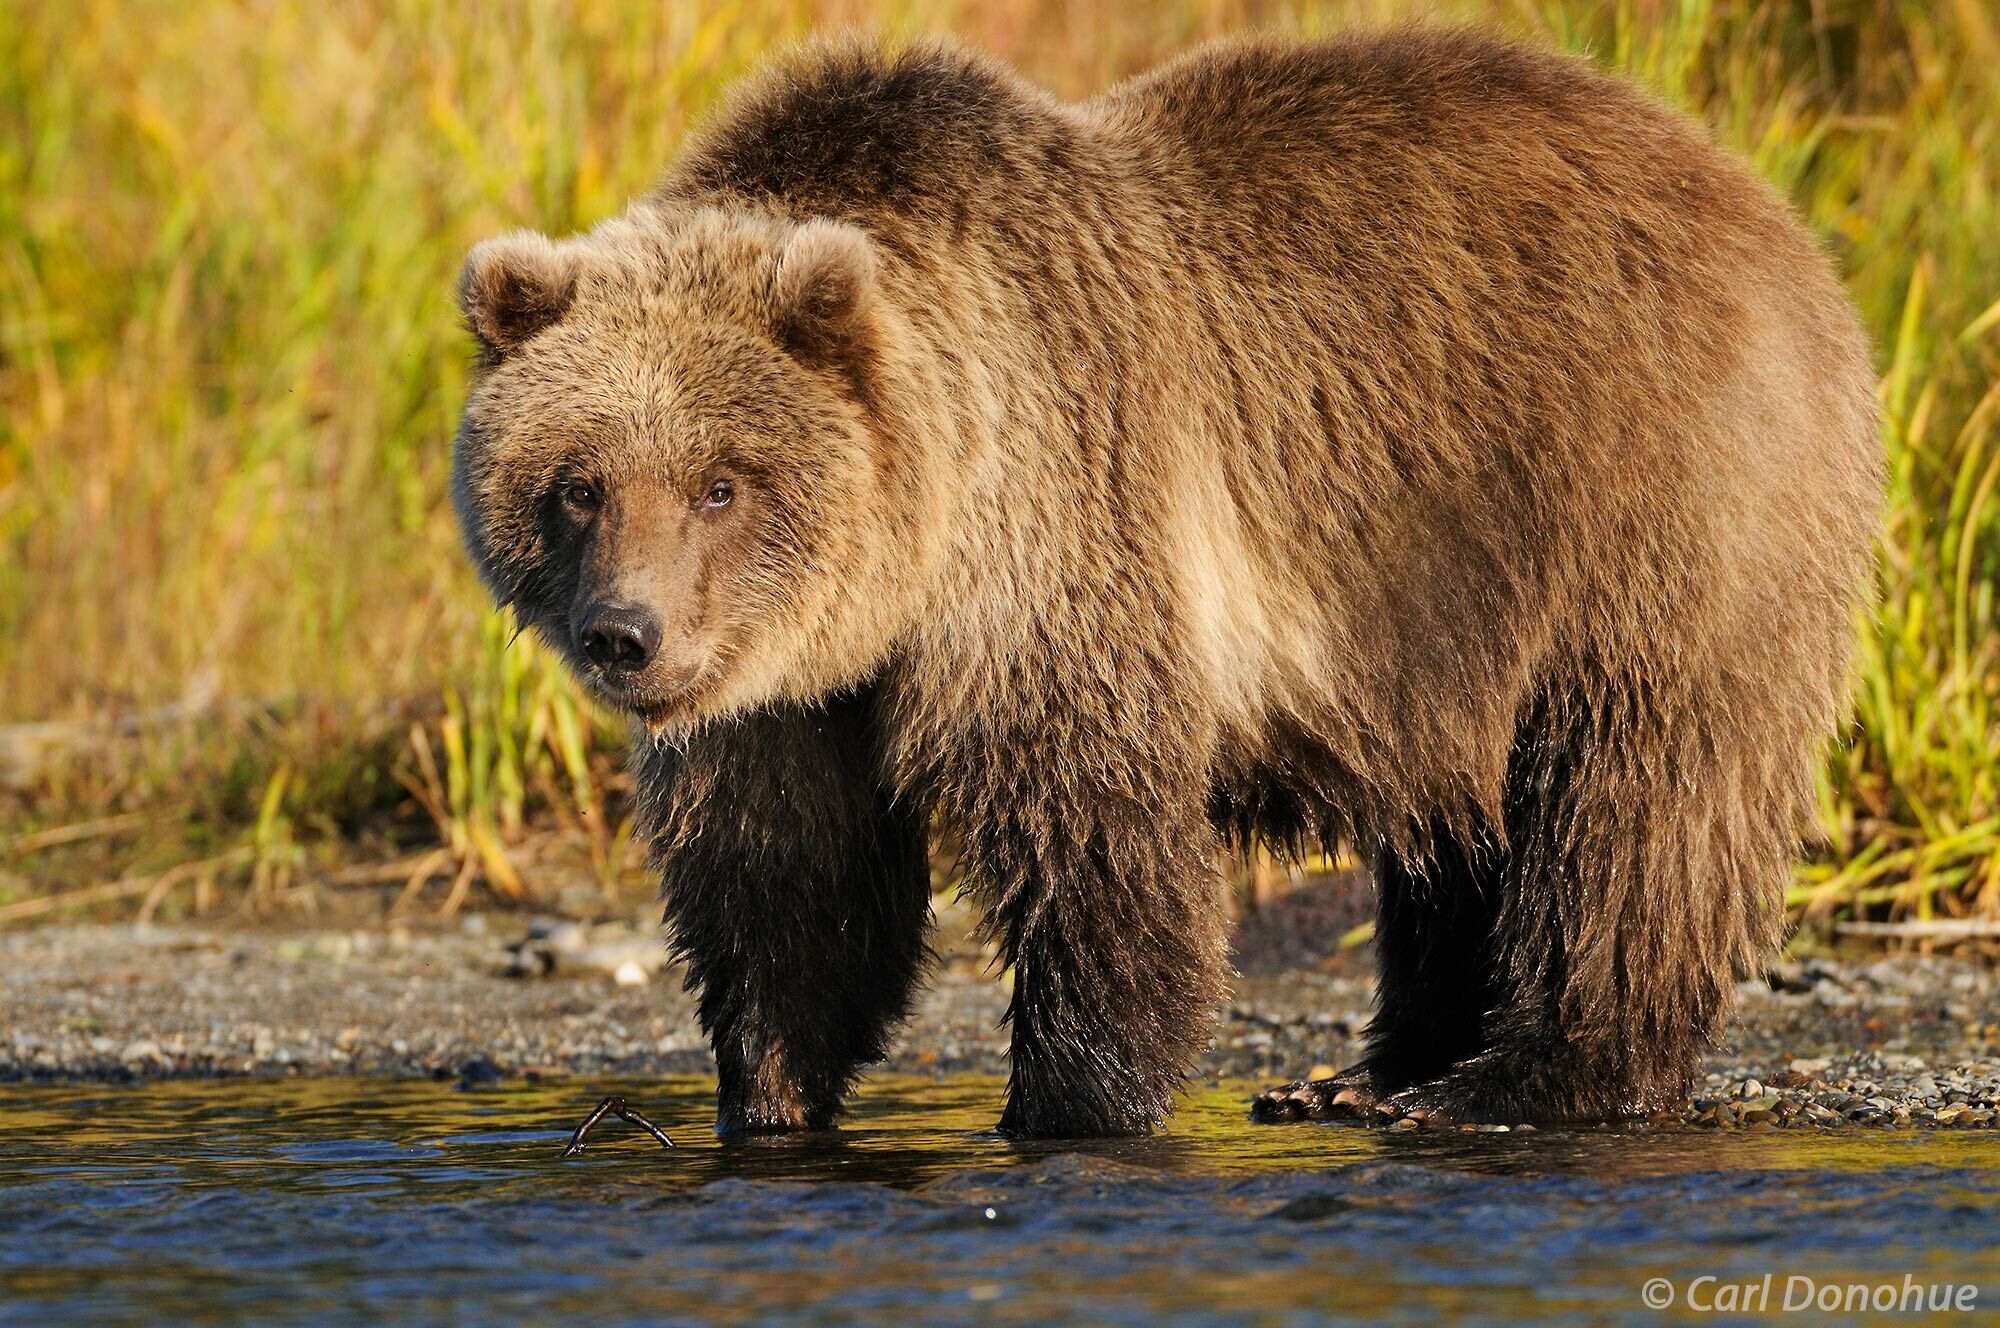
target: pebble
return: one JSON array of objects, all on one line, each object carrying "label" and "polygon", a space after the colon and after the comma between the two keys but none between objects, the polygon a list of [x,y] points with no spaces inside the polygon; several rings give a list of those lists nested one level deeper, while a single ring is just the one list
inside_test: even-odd
[{"label": "pebble", "polygon": [[128,1043],[120,1054],[120,1059],[125,1063],[165,1061],[166,1057],[159,1043],[151,1039],[140,1038]]}]

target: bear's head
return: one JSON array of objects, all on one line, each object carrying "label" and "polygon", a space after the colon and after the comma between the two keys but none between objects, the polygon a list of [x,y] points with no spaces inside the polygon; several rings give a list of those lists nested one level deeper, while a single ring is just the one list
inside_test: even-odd
[{"label": "bear's head", "polygon": [[557,650],[599,696],[658,730],[783,699],[813,699],[868,675],[888,648],[900,527],[879,396],[890,393],[890,336],[871,239],[849,224],[703,209],[676,212],[647,205],[570,241],[517,232],[477,245],[463,269],[461,308],[479,347],[479,365],[457,438],[453,488],[467,545],[492,593]]}]

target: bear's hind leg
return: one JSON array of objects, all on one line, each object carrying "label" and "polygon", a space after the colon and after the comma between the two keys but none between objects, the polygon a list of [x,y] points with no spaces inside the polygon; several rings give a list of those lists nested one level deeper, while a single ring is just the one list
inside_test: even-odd
[{"label": "bear's hind leg", "polygon": [[1504,859],[1498,849],[1469,851],[1440,829],[1427,856],[1408,864],[1389,850],[1378,855],[1374,876],[1378,902],[1374,945],[1378,968],[1376,1012],[1365,1033],[1365,1057],[1331,1079],[1289,1084],[1265,1092],[1252,1101],[1252,1118],[1261,1122],[1355,1118],[1365,1115],[1379,1099],[1438,1077],[1482,1048],[1482,1020],[1495,1001],[1491,953]]},{"label": "bear's hind leg", "polygon": [[925,816],[891,797],[879,775],[871,695],[863,691],[816,708],[787,707],[705,727],[680,749],[649,752],[640,782],[656,865],[661,869],[670,945],[687,963],[687,982],[715,1051],[719,1080],[717,1130],[722,1133],[765,1133],[831,1126],[859,1067],[884,1055],[892,1029],[904,1017],[925,961],[930,898]]},{"label": "bear's hind leg", "polygon": [[1498,1002],[1483,1028],[1484,1049],[1439,1076],[1383,1100],[1384,1114],[1422,1114],[1442,1121],[1511,1123],[1618,1119],[1670,1107],[1684,1098],[1728,1011],[1733,982],[1748,974],[1777,937],[1784,874],[1810,767],[1806,754],[1760,736],[1761,716],[1743,716],[1735,729],[1727,705],[1655,688],[1624,687],[1540,705],[1518,743],[1508,785],[1508,861],[1503,876],[1494,955]]}]

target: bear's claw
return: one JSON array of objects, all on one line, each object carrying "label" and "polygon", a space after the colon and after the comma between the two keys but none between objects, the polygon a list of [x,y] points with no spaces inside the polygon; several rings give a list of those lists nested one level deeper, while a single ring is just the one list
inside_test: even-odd
[{"label": "bear's claw", "polygon": [[1374,1095],[1363,1075],[1340,1075],[1332,1078],[1291,1083],[1261,1093],[1251,1102],[1251,1119],[1259,1123],[1282,1123],[1300,1121],[1363,1120],[1375,1105]]},{"label": "bear's claw", "polygon": [[1374,1103],[1375,1124],[1387,1126],[1410,1120],[1418,1125],[1449,1125],[1456,1122],[1450,1112],[1442,1109],[1419,1088],[1403,1091]]}]

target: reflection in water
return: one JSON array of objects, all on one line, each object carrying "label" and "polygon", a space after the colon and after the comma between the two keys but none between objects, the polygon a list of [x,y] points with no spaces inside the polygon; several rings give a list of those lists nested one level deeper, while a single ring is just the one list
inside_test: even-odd
[{"label": "reflection in water", "polygon": [[[1244,1321],[1428,1322],[1465,1313],[1498,1321],[1659,1322],[1639,1298],[1646,1278],[1923,1278],[1982,1283],[1982,1309],[2000,1302],[2000,1151],[1980,1136],[1862,1132],[1733,1135],[1578,1129],[1495,1135],[1247,1125],[1248,1085],[1197,1091],[1162,1138],[1019,1144],[989,1134],[1003,1085],[989,1078],[874,1080],[845,1129],[829,1134],[719,1142],[710,1131],[712,1084],[694,1079],[635,1084],[565,1082],[465,1092],[425,1082],[346,1079],[0,1088],[0,1321],[495,1321],[587,1315],[594,1321],[746,1322],[804,1312],[871,1322]],[[669,1153],[638,1131],[607,1121],[578,1160],[556,1158],[573,1122],[605,1092],[624,1091],[681,1145]]]}]

